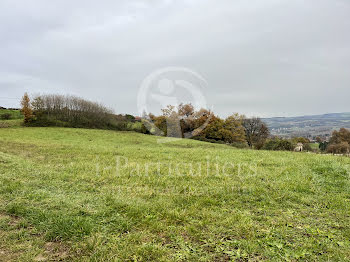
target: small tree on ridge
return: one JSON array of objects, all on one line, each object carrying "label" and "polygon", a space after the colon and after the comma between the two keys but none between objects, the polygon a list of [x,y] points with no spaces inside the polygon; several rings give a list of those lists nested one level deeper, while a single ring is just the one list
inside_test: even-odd
[{"label": "small tree on ridge", "polygon": [[33,112],[31,106],[30,99],[27,93],[26,92],[22,98],[21,103],[22,108],[21,109],[22,114],[23,112],[24,118],[24,123],[29,123],[33,116]]}]

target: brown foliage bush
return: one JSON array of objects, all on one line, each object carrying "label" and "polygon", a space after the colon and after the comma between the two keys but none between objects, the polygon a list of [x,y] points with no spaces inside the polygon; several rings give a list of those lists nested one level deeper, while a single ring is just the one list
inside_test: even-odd
[{"label": "brown foliage bush", "polygon": [[341,142],[337,144],[331,144],[327,147],[327,151],[328,153],[337,154],[348,154],[350,152],[350,148],[349,143],[345,142]]}]

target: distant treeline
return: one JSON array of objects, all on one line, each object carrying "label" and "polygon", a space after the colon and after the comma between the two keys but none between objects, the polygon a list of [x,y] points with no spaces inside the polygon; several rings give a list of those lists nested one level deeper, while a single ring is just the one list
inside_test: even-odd
[{"label": "distant treeline", "polygon": [[113,112],[102,105],[73,96],[53,95],[42,95],[34,98],[32,102],[33,111],[36,119],[32,123],[37,123],[49,125],[67,125],[77,127],[89,127],[93,128],[106,127],[110,124],[109,119]]},{"label": "distant treeline", "polygon": [[261,149],[269,135],[269,131],[266,125],[258,118],[247,119],[243,115],[233,114],[225,119],[222,119],[209,110],[203,109],[195,110],[191,104],[182,104],[177,107],[169,106],[162,110],[162,115],[158,116],[151,114],[142,117],[144,121],[131,115],[115,115],[112,110],[98,103],[92,102],[75,96],[61,95],[39,95],[31,98],[26,93],[21,101],[25,124],[29,126],[53,126],[83,128],[95,128],[104,129],[134,131],[147,134],[161,135],[169,137],[190,138],[209,142],[230,144],[239,147],[248,147]]},{"label": "distant treeline", "polygon": [[98,103],[92,102],[75,96],[53,95],[38,95],[31,99],[27,106],[32,112],[30,119],[26,121],[28,126],[54,126],[80,128],[94,128],[99,129],[122,130],[142,132],[142,123],[135,121],[135,117],[128,115],[123,116],[121,115],[115,115],[112,110]]},{"label": "distant treeline", "polygon": [[[255,149],[292,151],[298,146],[302,145],[304,151],[314,151],[311,147],[308,139],[301,137],[286,139],[271,136],[267,126],[259,117],[248,118],[243,115],[235,113],[223,119],[216,115],[212,111],[205,109],[196,109],[190,104],[181,104],[177,107],[169,105],[162,110],[162,114],[157,116],[153,114],[145,115],[141,118],[130,115],[115,115],[112,110],[98,103],[85,100],[76,96],[52,95],[39,95],[30,99],[26,93],[21,101],[22,107],[21,111],[24,116],[24,121],[27,126],[53,126],[83,128],[93,128],[126,131],[131,131],[162,136],[194,139],[208,142],[228,144],[237,147],[249,147]],[[339,132],[335,131],[329,142],[319,141],[321,151],[326,151],[332,153],[349,153],[350,133],[347,129],[341,129]]]},{"label": "distant treeline", "polygon": [[205,109],[196,110],[191,104],[180,104],[178,107],[170,106],[162,110],[162,115],[157,116],[150,114],[145,118],[148,119],[148,127],[146,122],[146,126],[150,129],[153,134],[166,136],[169,137],[175,137],[190,138],[203,141],[215,143],[221,143],[233,145],[237,147],[248,147],[261,149],[269,135],[268,127],[258,118],[247,119],[245,116],[235,113],[224,119],[221,118],[209,110]]}]

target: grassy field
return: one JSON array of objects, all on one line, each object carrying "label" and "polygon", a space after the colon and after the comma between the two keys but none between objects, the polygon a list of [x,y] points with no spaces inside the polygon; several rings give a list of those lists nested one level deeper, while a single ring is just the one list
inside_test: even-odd
[{"label": "grassy field", "polygon": [[[18,110],[12,110],[4,109],[0,109],[0,128],[19,127],[22,125],[23,119],[24,118],[20,111]],[[2,120],[2,116],[6,114],[6,115],[10,115],[10,119],[8,120]]]},{"label": "grassy field", "polygon": [[20,110],[12,110],[4,109],[0,109],[0,117],[5,114],[9,114],[10,115],[10,119],[12,120],[19,119],[23,119],[23,115],[21,114]]},{"label": "grassy field", "polygon": [[310,147],[313,148],[311,149],[317,152],[318,150],[320,153],[319,144],[320,143],[310,143]]},{"label": "grassy field", "polygon": [[231,147],[189,140],[177,140],[160,144],[157,137],[133,133],[93,130],[53,128],[0,128],[0,261],[46,261],[50,260],[99,261],[295,261],[350,261],[350,197],[349,182],[350,158],[291,152],[272,152],[235,149]]}]

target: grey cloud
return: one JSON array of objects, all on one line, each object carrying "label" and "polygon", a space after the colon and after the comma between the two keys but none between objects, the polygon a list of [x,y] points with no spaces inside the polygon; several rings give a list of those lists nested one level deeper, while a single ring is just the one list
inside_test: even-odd
[{"label": "grey cloud", "polygon": [[90,1],[2,0],[0,4],[1,13],[0,21],[0,105],[11,106],[15,100],[6,99],[20,96],[24,92],[40,92],[71,93],[105,103],[120,112],[137,113],[136,100],[139,86],[144,78],[156,69],[171,66],[184,66],[200,73],[209,84],[205,92],[208,101],[218,114],[225,115],[235,112],[265,116],[306,114],[349,111],[348,104],[350,76],[350,37],[348,33],[350,28],[350,3],[345,0],[278,1],[274,0],[257,1],[229,0],[216,1],[212,0],[153,0]]}]

